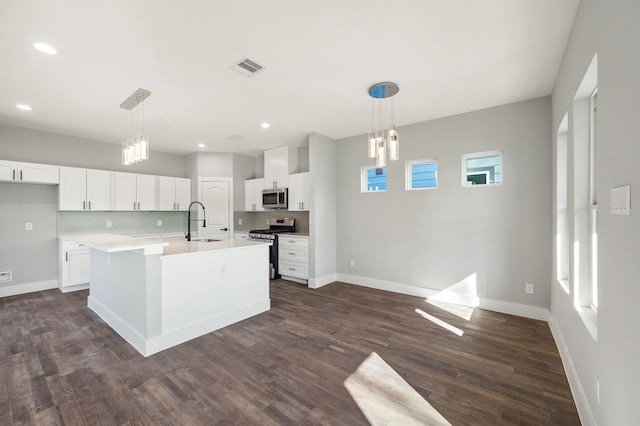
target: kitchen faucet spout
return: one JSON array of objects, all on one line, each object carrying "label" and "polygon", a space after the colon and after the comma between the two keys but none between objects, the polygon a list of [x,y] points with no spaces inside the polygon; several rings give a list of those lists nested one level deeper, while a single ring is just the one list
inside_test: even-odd
[{"label": "kitchen faucet spout", "polygon": [[[206,227],[206,213],[204,205],[200,202],[198,201],[194,201],[192,202],[191,202],[188,208],[187,229],[187,233],[185,234],[185,238],[187,241],[191,241],[191,208],[194,204],[198,204],[202,207],[203,211],[203,218],[201,221],[203,222],[202,228]],[[193,219],[193,221],[200,221],[200,220],[200,219]]]}]

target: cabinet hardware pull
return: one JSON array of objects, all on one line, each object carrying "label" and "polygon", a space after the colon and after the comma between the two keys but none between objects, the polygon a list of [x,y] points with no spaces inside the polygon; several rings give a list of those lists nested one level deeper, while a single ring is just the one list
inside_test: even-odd
[{"label": "cabinet hardware pull", "polygon": [[91,201],[88,201],[88,209],[91,210]]},{"label": "cabinet hardware pull", "polygon": [[12,170],[13,174],[12,180],[15,180],[16,178],[16,170],[14,169]]},{"label": "cabinet hardware pull", "polygon": [[65,252],[65,261],[68,262],[68,252]]},{"label": "cabinet hardware pull", "polygon": [[136,202],[135,201],[133,202],[134,210],[136,210]]},{"label": "cabinet hardware pull", "polygon": [[293,268],[287,268],[291,271],[295,271],[295,269]]},{"label": "cabinet hardware pull", "polygon": [[179,205],[179,203],[176,203],[177,207],[176,210],[180,210]]},{"label": "cabinet hardware pull", "polygon": [[86,210],[86,201],[83,201],[83,210]]},{"label": "cabinet hardware pull", "polygon": [[138,210],[140,210],[140,202],[138,202]]},{"label": "cabinet hardware pull", "polygon": [[295,253],[288,252],[290,253],[287,254],[294,256],[295,256]]},{"label": "cabinet hardware pull", "polygon": [[22,182],[23,178],[23,172],[24,171],[20,170],[20,179]]}]

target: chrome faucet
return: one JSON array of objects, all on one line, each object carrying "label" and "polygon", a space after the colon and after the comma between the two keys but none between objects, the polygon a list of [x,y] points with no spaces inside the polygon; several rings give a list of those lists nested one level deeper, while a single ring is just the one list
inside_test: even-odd
[{"label": "chrome faucet", "polygon": [[[187,232],[185,235],[185,237],[187,241],[191,241],[191,208],[193,204],[198,204],[202,206],[203,212],[203,217],[202,221],[203,223],[202,228],[206,227],[206,217],[205,208],[203,204],[201,202],[197,201],[192,201],[194,202],[191,202],[188,208],[188,222],[187,226],[188,226]],[[200,221],[200,219],[192,219],[195,221]]]}]

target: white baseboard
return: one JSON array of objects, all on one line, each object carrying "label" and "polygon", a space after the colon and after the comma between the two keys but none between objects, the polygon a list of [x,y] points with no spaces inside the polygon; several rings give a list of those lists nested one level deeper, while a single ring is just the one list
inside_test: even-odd
[{"label": "white baseboard", "polygon": [[261,300],[238,308],[177,329],[167,331],[155,336],[145,337],[96,299],[88,296],[88,307],[103,319],[106,323],[141,354],[146,357],[211,332],[264,312],[270,310],[270,299]]},{"label": "white baseboard", "polygon": [[[438,290],[418,287],[400,283],[346,274],[337,274],[338,281],[362,286],[414,296],[429,298],[435,296],[441,292]],[[549,309],[534,306],[483,298],[481,298],[477,307],[483,309],[539,320],[547,321],[549,316]]]},{"label": "white baseboard", "polygon": [[551,313],[549,317],[548,323],[560,355],[569,384],[576,406],[582,424],[586,426],[596,426],[596,421],[590,406],[569,351],[559,326]]},{"label": "white baseboard", "polygon": [[309,279],[308,284],[309,288],[313,288],[316,289],[336,281],[337,279],[337,274],[332,274],[324,276],[313,279]]},{"label": "white baseboard", "polygon": [[53,289],[58,287],[58,280],[48,280],[36,282],[19,284],[7,285],[0,286],[0,297],[5,297],[29,293],[39,291]]}]

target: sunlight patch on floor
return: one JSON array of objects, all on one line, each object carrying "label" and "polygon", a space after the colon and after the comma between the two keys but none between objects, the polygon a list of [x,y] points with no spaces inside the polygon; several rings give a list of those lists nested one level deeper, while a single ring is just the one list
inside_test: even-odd
[{"label": "sunlight patch on floor", "polygon": [[345,387],[369,422],[374,426],[381,425],[449,425],[451,424],[377,354],[373,352],[360,365],[344,382]]},{"label": "sunlight patch on floor", "polygon": [[475,307],[479,306],[480,302],[477,291],[477,274],[473,273],[460,281],[444,289],[435,295],[428,298],[426,302],[468,321],[471,319]]},{"label": "sunlight patch on floor", "polygon": [[431,315],[417,308],[416,307],[415,312],[422,316],[424,318],[459,336],[461,336],[465,333],[460,329],[450,324]]}]

